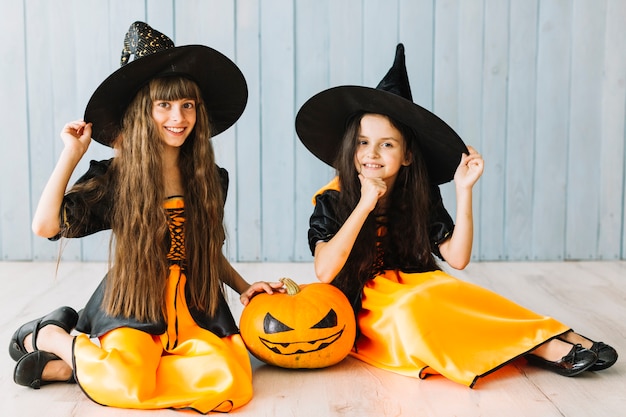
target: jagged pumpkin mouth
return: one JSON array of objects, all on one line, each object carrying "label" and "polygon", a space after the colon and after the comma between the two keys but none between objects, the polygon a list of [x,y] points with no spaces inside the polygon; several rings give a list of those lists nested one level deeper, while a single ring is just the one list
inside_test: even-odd
[{"label": "jagged pumpkin mouth", "polygon": [[310,353],[324,349],[331,345],[339,339],[343,333],[345,326],[341,330],[327,337],[309,341],[283,342],[273,342],[265,338],[259,337],[261,341],[267,348],[275,353],[282,355],[293,355]]}]

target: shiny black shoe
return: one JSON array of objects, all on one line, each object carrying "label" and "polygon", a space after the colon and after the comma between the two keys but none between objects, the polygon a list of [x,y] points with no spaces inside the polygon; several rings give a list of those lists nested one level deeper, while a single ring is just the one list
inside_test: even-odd
[{"label": "shiny black shoe", "polygon": [[580,374],[594,365],[598,358],[597,354],[591,350],[585,348],[578,344],[573,346],[570,352],[558,361],[550,361],[533,354],[526,355],[526,358],[529,364],[543,368],[552,371],[561,375],[570,377]]},{"label": "shiny black shoe", "polygon": [[12,358],[17,361],[28,353],[24,346],[24,339],[30,334],[32,334],[32,343],[34,350],[37,350],[36,343],[37,334],[40,329],[49,324],[53,324],[62,328],[69,333],[75,327],[78,320],[78,313],[70,307],[65,306],[57,309],[45,316],[27,323],[19,327],[12,336],[9,346],[9,353]]},{"label": "shiny black shoe", "polygon": [[612,347],[602,342],[593,342],[593,346],[589,349],[596,354],[598,358],[594,365],[587,369],[590,371],[598,371],[606,369],[612,366],[616,362],[618,358],[618,354],[616,350]]},{"label": "shiny black shoe", "polygon": [[73,375],[66,381],[42,381],[42,374],[45,367],[49,362],[60,359],[57,355],[43,351],[35,351],[26,354],[18,360],[14,372],[14,380],[17,384],[35,389],[39,389],[41,386],[55,382],[76,383]]}]

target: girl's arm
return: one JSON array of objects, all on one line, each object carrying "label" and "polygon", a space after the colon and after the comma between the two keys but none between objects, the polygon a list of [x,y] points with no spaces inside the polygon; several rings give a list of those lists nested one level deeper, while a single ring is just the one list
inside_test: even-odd
[{"label": "girl's arm", "polygon": [[346,262],[358,235],[369,214],[375,207],[380,197],[384,195],[387,189],[384,180],[377,178],[366,178],[359,174],[359,178],[361,182],[361,198],[355,208],[336,234],[327,242],[320,242],[315,246],[314,261],[314,266],[316,275],[319,280],[324,283],[329,283],[333,281]]},{"label": "girl's arm", "polygon": [[473,241],[473,220],[472,197],[472,189],[474,185],[483,173],[484,166],[484,162],[481,156],[472,147],[468,147],[469,151],[469,155],[464,154],[458,167],[455,173],[454,180],[456,188],[457,211],[456,215],[455,228],[450,238],[440,244],[439,249],[442,256],[449,265],[456,269],[464,269],[470,261]]},{"label": "girl's arm", "polygon": [[221,278],[223,282],[239,294],[241,303],[246,306],[256,293],[265,292],[272,295],[276,289],[281,292],[283,285],[281,282],[266,282],[262,281],[256,282],[250,285],[243,278],[233,267],[222,253],[220,259],[222,275]]},{"label": "girl's arm", "polygon": [[32,230],[36,235],[47,238],[55,236],[60,230],[59,216],[64,195],[71,176],[78,163],[89,147],[92,132],[91,125],[82,121],[75,121],[66,124],[60,134],[65,146],[54,169],[42,193],[32,221]]}]

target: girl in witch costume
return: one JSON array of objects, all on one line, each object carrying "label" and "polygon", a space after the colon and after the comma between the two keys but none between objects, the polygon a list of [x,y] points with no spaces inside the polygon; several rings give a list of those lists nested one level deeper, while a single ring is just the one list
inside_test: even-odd
[{"label": "girl in witch costume", "polygon": [[[608,368],[617,360],[617,352],[606,344],[589,340],[554,319],[530,311],[492,292],[448,275],[440,269],[433,253],[458,270],[469,263],[473,236],[472,188],[483,172],[483,159],[473,148],[467,147],[452,129],[434,114],[413,103],[404,61],[404,48],[399,44],[392,67],[376,89],[357,86],[342,86],[326,90],[312,97],[300,109],[296,118],[296,130],[303,144],[316,156],[336,169],[337,177],[316,193],[308,236],[316,273],[320,281],[334,284],[346,294],[355,309],[359,331],[352,355],[372,365],[404,375],[422,378],[432,374],[439,374],[472,388],[478,379],[521,356],[525,356],[529,362],[567,376]],[[438,185],[454,179],[457,201],[456,223],[444,208]]]},{"label": "girl in witch costume", "polygon": [[[240,293],[244,306],[256,292],[277,290],[283,284],[260,282],[248,285],[221,254],[224,240],[223,211],[228,183],[227,172],[215,164],[210,138],[229,128],[241,116],[247,100],[247,86],[242,74],[233,62],[217,51],[202,45],[175,47],[171,40],[142,22],[134,22],[126,36],[121,68],[108,77],[95,91],[86,109],[85,120],[67,123],[61,134],[65,146],[42,195],[33,220],[34,233],[51,239],[80,237],[105,229],[112,229],[112,267],[79,316],[66,306],[18,328],[8,349],[17,362],[14,375],[16,383],[35,388],[53,381],[77,382],[85,393],[97,403],[117,407],[147,409],[171,408],[195,410],[202,413],[228,411],[246,404],[252,397],[250,360],[222,291],[223,283]],[[116,156],[108,161],[92,162],[89,169],[66,194],[65,189],[75,167],[88,148],[91,138],[116,150]],[[80,334],[74,338],[70,333],[74,326]],[[130,53],[136,58],[128,63]],[[98,345],[89,338],[99,338]]]}]

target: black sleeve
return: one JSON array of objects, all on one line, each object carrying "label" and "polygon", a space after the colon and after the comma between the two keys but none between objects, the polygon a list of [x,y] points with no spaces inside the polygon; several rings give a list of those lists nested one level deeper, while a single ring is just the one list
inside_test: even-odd
[{"label": "black sleeve", "polygon": [[223,194],[224,205],[225,204],[227,197],[228,190],[229,184],[229,175],[227,170],[223,168],[218,166],[218,171]]},{"label": "black sleeve", "polygon": [[[61,206],[60,217],[60,232],[49,240],[57,240],[62,237],[71,238],[77,238],[89,235],[103,230],[110,229],[110,217],[111,199],[108,192],[104,193],[102,197],[95,204],[87,193],[83,192],[70,191],[65,195]],[[101,161],[90,161],[90,165],[88,171],[77,180],[76,185],[93,179],[106,173],[111,163],[112,159]]]},{"label": "black sleeve", "polygon": [[335,190],[327,190],[316,197],[316,204],[313,213],[310,218],[309,223],[310,227],[308,233],[309,246],[312,254],[314,254],[316,244],[320,241],[329,241],[338,231],[343,223],[337,216],[335,210],[339,196],[339,192]]},{"label": "black sleeve", "polygon": [[429,235],[433,252],[441,259],[441,255],[438,248],[440,244],[449,238],[454,229],[454,222],[444,206],[439,187],[434,185],[431,189],[431,203],[430,222]]}]

